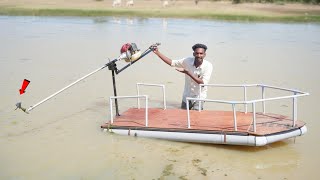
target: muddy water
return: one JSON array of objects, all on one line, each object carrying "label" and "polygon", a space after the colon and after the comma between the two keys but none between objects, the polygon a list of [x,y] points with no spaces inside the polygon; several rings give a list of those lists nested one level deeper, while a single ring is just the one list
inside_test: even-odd
[{"label": "muddy water", "polygon": [[[166,19],[67,18],[33,17],[2,17],[0,19],[0,175],[1,179],[215,179],[318,179],[319,145],[319,113],[317,103],[320,96],[319,76],[320,38],[320,26],[316,24],[239,23],[196,20]],[[210,82],[231,84],[252,83],[262,83],[297,89],[310,92],[311,96],[299,99],[298,118],[307,122],[309,132],[304,136],[276,143],[263,147],[246,147],[219,145],[209,145],[174,142],[159,140],[118,136],[101,132],[100,125],[109,119],[108,98],[112,93],[111,71],[104,69],[36,108],[29,114],[14,110],[17,101],[27,108],[101,66],[119,55],[119,49],[125,42],[135,42],[140,49],[144,50],[155,42],[162,42],[160,50],[173,59],[192,55],[191,46],[199,41],[208,45],[207,59],[214,64],[214,72]],[[135,95],[135,82],[157,83],[166,84],[169,108],[179,107],[183,85],[183,76],[163,63],[152,54],[148,56],[116,76],[117,81],[118,95]],[[267,104],[267,109],[287,114],[291,112],[291,102],[283,102],[273,105]],[[162,97],[156,89],[144,89],[143,93],[151,95],[151,105],[158,106]],[[231,92],[211,90],[208,96],[233,98]],[[25,94],[19,95],[18,91],[24,78],[31,80]],[[136,103],[130,100],[119,101],[121,112]],[[119,68],[126,63],[118,63]]]}]

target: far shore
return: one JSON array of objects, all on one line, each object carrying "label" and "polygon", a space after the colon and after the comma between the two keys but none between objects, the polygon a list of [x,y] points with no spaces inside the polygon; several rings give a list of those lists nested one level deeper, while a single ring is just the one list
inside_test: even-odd
[{"label": "far shore", "polygon": [[163,17],[186,18],[215,19],[219,20],[242,21],[282,22],[320,22],[320,5],[274,3],[270,4],[266,3],[246,3],[234,4],[230,1],[200,1],[196,5],[194,0],[171,0],[166,8],[162,5],[164,1],[158,0],[135,0],[133,6],[126,6],[125,0],[122,0],[121,6],[115,7],[112,6],[112,0],[34,0],[0,0],[0,15],[37,16],[114,16],[147,17]]}]

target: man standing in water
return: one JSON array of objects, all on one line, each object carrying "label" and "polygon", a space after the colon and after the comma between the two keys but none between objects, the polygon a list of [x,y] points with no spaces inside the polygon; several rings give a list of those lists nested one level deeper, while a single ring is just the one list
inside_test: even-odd
[{"label": "man standing in water", "polygon": [[[201,91],[199,95],[199,84],[208,84],[212,73],[212,64],[208,61],[204,60],[206,54],[207,46],[203,44],[196,44],[192,46],[193,52],[193,57],[189,57],[178,60],[172,60],[164,55],[159,51],[157,47],[154,48],[153,52],[161,59],[167,64],[173,67],[176,67],[176,70],[180,72],[185,74],[185,84],[182,102],[181,107],[182,109],[186,109],[186,97],[199,98],[206,98],[207,94],[207,87],[202,88],[202,93]],[[189,108],[195,110],[199,110],[199,101],[193,102],[189,101]],[[201,103],[201,109],[203,109],[203,103]]]}]

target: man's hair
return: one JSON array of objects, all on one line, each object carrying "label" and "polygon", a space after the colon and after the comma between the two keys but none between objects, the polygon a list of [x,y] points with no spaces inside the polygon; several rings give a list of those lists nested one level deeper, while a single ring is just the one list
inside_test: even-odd
[{"label": "man's hair", "polygon": [[203,44],[196,44],[192,46],[193,51],[194,51],[198,48],[202,48],[206,51],[207,50],[207,46]]}]

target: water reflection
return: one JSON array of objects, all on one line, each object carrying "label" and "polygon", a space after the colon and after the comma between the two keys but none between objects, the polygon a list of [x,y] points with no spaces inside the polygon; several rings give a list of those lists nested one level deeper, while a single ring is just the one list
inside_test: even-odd
[{"label": "water reflection", "polygon": [[113,16],[111,21],[112,23],[121,24],[121,20],[124,20],[122,18],[114,17]]},{"label": "water reflection", "polygon": [[93,22],[98,24],[103,23],[108,23],[109,19],[110,18],[104,17],[94,17],[93,20]]},{"label": "water reflection", "polygon": [[162,24],[163,30],[167,30],[167,24],[168,26],[167,19],[165,18],[162,19]]},{"label": "water reflection", "polygon": [[141,25],[147,22],[149,20],[146,18],[135,18],[129,17],[127,18],[119,17],[113,16],[115,17],[95,17],[91,20],[93,20],[93,23],[100,24],[105,24],[112,23],[117,24],[134,25]]}]

